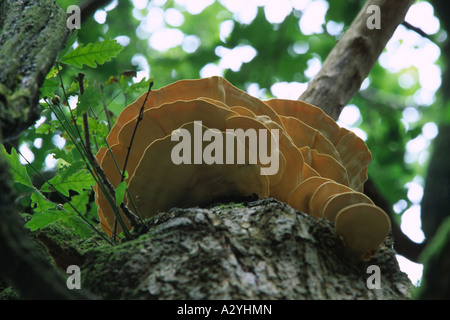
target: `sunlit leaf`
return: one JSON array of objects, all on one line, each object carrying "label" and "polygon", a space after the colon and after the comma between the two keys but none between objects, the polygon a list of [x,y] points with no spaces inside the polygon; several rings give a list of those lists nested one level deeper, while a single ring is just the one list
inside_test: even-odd
[{"label": "sunlit leaf", "polygon": [[65,55],[61,60],[61,62],[66,64],[75,66],[80,68],[85,65],[96,68],[98,64],[102,64],[108,61],[115,57],[122,51],[124,47],[119,44],[116,40],[103,40],[105,41],[94,43],[90,43],[86,46],[80,45],[74,50]]},{"label": "sunlit leaf", "polygon": [[[63,194],[64,196],[69,197],[70,190],[77,192],[81,194],[85,189],[90,189],[94,185],[95,181],[91,174],[85,169],[83,169],[78,171],[73,174],[64,177],[61,173],[57,175],[49,181],[57,191]],[[52,190],[49,183],[45,183],[41,190],[49,192]]]},{"label": "sunlit leaf", "polygon": [[36,129],[36,133],[41,134],[45,134],[54,133],[56,129],[56,127],[53,123],[49,122],[45,122],[47,123],[43,123]]},{"label": "sunlit leaf", "polygon": [[25,224],[25,228],[26,227],[32,231],[34,231],[38,229],[42,229],[54,223],[60,219],[61,219],[62,215],[65,215],[65,213],[61,211],[57,211],[56,209],[54,210],[49,210],[41,212],[37,212],[33,214],[32,219]]},{"label": "sunlit leaf", "polygon": [[31,220],[26,223],[24,226],[33,231],[44,228],[54,223],[59,220],[72,215],[72,214],[58,209],[56,204],[50,201],[46,198],[39,192],[37,190],[31,195],[32,205],[34,212]]},{"label": "sunlit leaf", "polygon": [[80,116],[87,112],[89,108],[94,107],[101,101],[100,98],[100,94],[97,88],[96,88],[92,86],[88,86],[84,91],[83,95],[79,95],[78,100],[76,111],[77,112],[77,116]]},{"label": "sunlit leaf", "polygon": [[118,186],[115,191],[115,197],[117,205],[120,206],[122,203],[125,195],[126,189],[127,188],[126,181],[122,181]]},{"label": "sunlit leaf", "polygon": [[25,167],[20,163],[19,156],[17,152],[13,147],[9,155],[4,146],[4,145],[0,144],[0,155],[4,157],[9,166],[9,170],[11,173],[15,182],[23,185],[27,187],[33,188],[32,182]]}]

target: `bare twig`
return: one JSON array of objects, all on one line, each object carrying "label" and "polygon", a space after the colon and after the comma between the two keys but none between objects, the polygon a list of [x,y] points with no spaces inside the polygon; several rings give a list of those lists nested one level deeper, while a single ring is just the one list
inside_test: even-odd
[{"label": "bare twig", "polygon": [[110,112],[107,108],[107,107],[103,94],[103,90],[99,87],[98,86],[98,90],[101,95],[101,100],[104,112],[106,117],[109,130],[110,131],[111,131],[112,125],[111,126],[111,121],[109,113]]},{"label": "bare twig", "polygon": [[[92,151],[90,140],[89,127],[88,118],[86,112],[83,116],[83,124],[85,145],[85,149],[89,162],[93,167],[96,174],[100,181],[106,188],[112,199],[115,199],[115,189],[107,177],[103,169],[99,164],[97,160]],[[120,208],[132,226],[136,226],[138,223],[138,218],[123,202],[120,204]],[[79,72],[77,79],[79,83],[80,95],[84,94],[84,82],[83,84],[84,74]],[[122,223],[119,214],[117,218],[121,224],[125,236],[129,237],[128,231],[123,222]]]},{"label": "bare twig", "polygon": [[143,102],[138,116],[136,122],[129,146],[127,148],[127,153],[123,168],[122,173],[121,181],[123,181],[125,177],[126,168],[129,157],[136,132],[139,124],[142,120],[143,119],[144,107],[150,92],[153,85],[153,81],[151,81],[149,85],[149,89],[148,90],[145,98]]},{"label": "bare twig", "polygon": [[[103,169],[99,164],[96,158],[93,154],[91,149],[89,132],[89,128],[87,114],[83,114],[83,125],[85,133],[86,147],[87,155],[90,162],[93,166],[95,171],[103,184],[106,186],[107,190],[113,199],[115,199],[115,191],[114,187],[110,182],[105,173]],[[120,208],[127,218],[132,226],[136,226],[138,223],[138,219],[136,215],[122,202]]]},{"label": "bare twig", "polygon": [[426,38],[434,43],[434,41],[430,35],[425,32],[421,29],[413,25],[406,21],[405,21],[401,24],[408,29],[409,29],[415,32],[421,36],[425,38]]},{"label": "bare twig", "polygon": [[[83,114],[83,125],[85,136],[86,149],[88,158],[91,164],[93,165],[94,169],[101,181],[106,187],[111,196],[115,199],[115,190],[113,186],[110,182],[105,173],[103,169],[99,164],[96,158],[93,154],[91,149],[89,131],[88,119],[87,114]],[[138,219],[136,215],[122,202],[120,206],[121,209],[133,227],[138,224]]]}]

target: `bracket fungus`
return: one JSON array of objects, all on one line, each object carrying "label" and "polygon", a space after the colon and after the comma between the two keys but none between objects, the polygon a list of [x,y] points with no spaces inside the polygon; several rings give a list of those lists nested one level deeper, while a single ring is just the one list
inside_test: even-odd
[{"label": "bracket fungus", "polygon": [[[378,249],[390,230],[390,221],[385,212],[379,208],[362,192],[371,155],[365,143],[351,131],[342,128],[319,108],[300,101],[277,99],[262,101],[235,87],[219,76],[195,80],[182,80],[149,93],[147,101],[143,95],[123,110],[107,138],[110,149],[102,148],[97,154],[98,161],[113,186],[117,188],[122,178],[121,170],[128,156],[126,182],[129,189],[124,201],[132,210],[136,210],[144,219],[174,207],[185,207],[208,204],[213,201],[233,197],[247,197],[256,194],[259,198],[272,197],[287,203],[296,209],[314,216],[332,221],[344,245],[359,259],[369,259],[372,252]],[[97,184],[94,188],[102,228],[112,236],[116,218],[114,211]],[[185,132],[189,136],[202,135],[202,140],[184,148],[179,144],[193,141],[179,141],[182,137]],[[136,130],[132,147],[129,151],[130,141],[142,106],[143,116]],[[268,160],[277,159],[276,171],[263,174],[270,164]],[[196,158],[201,153],[206,153],[214,160],[202,161]],[[174,152],[180,154],[187,162],[173,161]],[[255,161],[252,153],[256,150],[260,151]],[[244,156],[239,158],[239,150],[244,150]],[[265,152],[261,153],[261,146],[266,146]]]}]

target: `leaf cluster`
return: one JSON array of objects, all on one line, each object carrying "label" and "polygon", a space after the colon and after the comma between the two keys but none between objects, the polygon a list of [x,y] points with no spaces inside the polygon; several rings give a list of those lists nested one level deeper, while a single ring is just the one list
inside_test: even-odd
[{"label": "leaf cluster", "polygon": [[[24,211],[32,214],[32,218],[24,225],[32,231],[45,228],[55,223],[59,223],[72,228],[81,237],[91,237],[95,232],[105,237],[99,229],[97,209],[93,195],[93,186],[100,181],[95,170],[95,164],[91,163],[87,154],[88,145],[83,130],[89,130],[89,145],[93,146],[95,154],[101,147],[107,146],[106,137],[120,110],[113,102],[118,99],[122,108],[128,97],[134,97],[142,93],[144,87],[148,88],[149,80],[144,79],[134,84],[131,77],[136,73],[126,70],[118,75],[111,75],[104,83],[96,82],[92,83],[83,76],[85,68],[95,69],[117,57],[124,48],[115,40],[106,40],[77,45],[77,32],[70,35],[65,48],[60,53],[54,66],[47,76],[41,90],[42,117],[38,124],[24,133],[22,140],[36,156],[30,160],[20,151],[13,148],[9,151],[1,144],[0,151],[10,166],[16,188],[22,195],[19,201]],[[123,202],[127,184],[120,184],[114,199],[118,206]],[[105,94],[106,90],[114,93],[113,97],[108,99]],[[83,126],[83,116],[87,116],[88,128]],[[50,154],[53,159],[54,166],[47,164]],[[40,140],[42,145],[31,144],[26,142]]]}]

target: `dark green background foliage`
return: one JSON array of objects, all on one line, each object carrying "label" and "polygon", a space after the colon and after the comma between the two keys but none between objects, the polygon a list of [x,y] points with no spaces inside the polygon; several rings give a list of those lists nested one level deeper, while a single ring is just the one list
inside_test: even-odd
[{"label": "dark green background foliage", "polygon": [[[124,107],[146,92],[150,77],[154,82],[154,88],[159,88],[180,79],[200,77],[200,70],[209,63],[218,64],[220,59],[215,48],[220,46],[231,49],[243,45],[250,45],[258,52],[251,61],[242,65],[239,71],[224,70],[223,76],[236,86],[244,90],[256,83],[263,92],[262,98],[273,98],[270,88],[273,84],[281,82],[297,82],[306,83],[311,80],[304,73],[311,58],[316,58],[323,63],[327,55],[354,18],[365,1],[332,0],[329,4],[324,23],[331,21],[344,25],[339,35],[329,34],[324,26],[324,32],[311,35],[303,35],[298,24],[303,12],[294,10],[281,23],[275,24],[267,21],[263,7],[259,7],[255,19],[249,24],[238,23],[233,14],[217,1],[207,7],[199,14],[190,14],[175,1],[169,0],[159,7],[163,10],[176,7],[185,19],[178,28],[186,35],[196,35],[202,44],[193,52],[187,53],[180,45],[161,52],[149,46],[147,38],[138,37],[136,31],[140,23],[136,15],[146,16],[150,6],[158,6],[150,0],[148,7],[140,10],[134,9],[132,1],[113,1],[95,10],[107,9],[106,22],[101,24],[95,21],[92,14],[83,20],[77,34],[70,36],[66,50],[71,51],[74,43],[85,46],[124,36],[128,37],[129,42],[123,49],[107,53],[105,61],[98,61],[89,67],[86,63],[81,66],[67,60],[66,52],[61,53],[59,59],[60,72],[52,71],[41,91],[49,103],[57,95],[64,101],[64,95],[78,97],[79,103],[74,112],[81,126],[81,114],[89,111],[94,149],[104,144],[103,139],[108,131],[107,116],[113,121]],[[406,127],[402,119],[404,109],[410,105],[411,98],[420,87],[418,80],[418,72],[414,67],[394,73],[387,70],[377,63],[369,75],[370,85],[355,96],[351,102],[359,108],[362,117],[356,125],[367,133],[366,141],[373,156],[373,161],[369,168],[369,175],[383,195],[392,205],[403,199],[407,204],[403,211],[413,204],[408,199],[405,184],[418,176],[425,178],[428,161],[408,163],[404,162],[407,142],[421,134],[423,125],[429,122],[440,124],[450,121],[450,105],[437,91],[433,105],[413,105],[420,113],[419,119]],[[78,173],[81,167],[77,167],[81,158],[59,122],[52,115],[49,104],[43,102],[43,116],[47,120],[37,130],[33,127],[23,134],[17,146],[26,144],[34,155],[33,167],[40,172],[45,169],[45,159],[49,153],[55,154],[63,173],[68,169]],[[139,54],[146,58],[151,73],[138,84],[123,72],[140,69],[132,62],[133,57]],[[81,208],[90,211],[95,222],[95,205],[87,195],[92,190],[86,185],[66,190],[82,204]],[[224,39],[220,37],[220,24],[227,20],[233,21],[233,31]],[[414,84],[408,88],[402,88],[399,84],[399,77],[406,72],[413,76]],[[79,98],[79,89],[76,77],[79,72],[85,73],[85,94]],[[443,31],[441,30],[427,39],[442,47]],[[54,137],[59,135],[65,137],[67,141],[62,149],[54,146]],[[63,8],[73,4],[81,5],[90,2],[58,0],[59,5]],[[302,54],[296,54],[293,48],[295,44],[307,45],[308,50]],[[38,138],[42,138],[42,145],[38,148],[32,144]],[[441,57],[437,64],[443,65],[446,57]],[[29,175],[35,175],[34,171],[28,166]],[[65,95],[60,86],[61,80],[65,88]],[[43,193],[48,192],[44,185]]]}]

